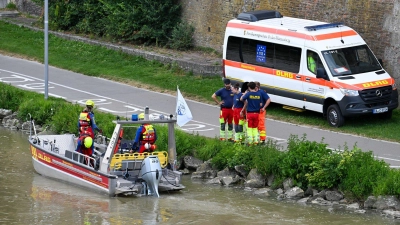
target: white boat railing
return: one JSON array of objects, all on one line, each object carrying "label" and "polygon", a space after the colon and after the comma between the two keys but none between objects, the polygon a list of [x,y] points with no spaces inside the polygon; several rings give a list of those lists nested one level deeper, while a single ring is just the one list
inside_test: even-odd
[{"label": "white boat railing", "polygon": [[28,113],[30,124],[30,135],[29,135],[31,138],[32,134],[32,127],[34,131],[34,135],[37,136],[36,128],[34,122],[34,121],[30,113]]},{"label": "white boat railing", "polygon": [[[78,162],[86,165],[90,167],[94,168],[96,161],[96,159],[92,157],[86,155],[75,151],[68,151],[73,154],[71,154],[71,159]],[[70,158],[66,156],[68,155],[65,156],[68,158]]]}]

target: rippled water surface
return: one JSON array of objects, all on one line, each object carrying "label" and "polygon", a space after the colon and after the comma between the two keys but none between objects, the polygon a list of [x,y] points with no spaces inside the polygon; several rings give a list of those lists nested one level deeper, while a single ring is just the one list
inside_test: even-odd
[{"label": "rippled water surface", "polygon": [[10,131],[0,126],[0,224],[55,224],[59,225],[80,224],[207,224],[234,225],[244,224],[248,225],[259,224],[307,224],[311,225],[330,224],[355,224],[359,225],[372,224],[400,224],[400,222],[373,214],[362,215],[343,209],[330,209],[326,207],[307,206],[288,202],[282,202],[269,198],[257,198],[250,193],[237,188],[229,188],[202,184],[201,182],[192,182],[187,175],[183,181],[187,188],[180,192],[169,194],[162,194],[160,198],[148,197],[118,197],[112,198],[38,175],[33,168],[27,140],[27,135],[17,131]]}]

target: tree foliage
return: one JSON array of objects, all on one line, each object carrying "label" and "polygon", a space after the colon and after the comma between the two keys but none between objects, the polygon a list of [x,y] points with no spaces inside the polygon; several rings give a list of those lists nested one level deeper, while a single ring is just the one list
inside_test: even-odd
[{"label": "tree foliage", "polygon": [[[173,30],[179,28],[180,21],[181,7],[177,0],[137,0],[133,1],[129,0],[49,0],[49,24],[51,29],[70,31],[93,35],[119,41],[143,44],[149,44],[166,45],[170,39]],[[38,5],[43,5],[43,0],[34,0]]]}]

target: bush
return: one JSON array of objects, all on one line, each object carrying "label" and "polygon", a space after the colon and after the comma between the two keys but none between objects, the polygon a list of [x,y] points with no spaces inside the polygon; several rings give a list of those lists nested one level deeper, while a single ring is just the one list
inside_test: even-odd
[{"label": "bush", "polygon": [[6,6],[5,8],[8,9],[13,10],[17,10],[17,8],[16,4],[15,4],[11,2],[9,2]]},{"label": "bush", "polygon": [[234,157],[236,152],[236,148],[231,144],[233,143],[226,142],[222,142],[217,139],[213,142],[212,148],[216,154],[216,155],[212,157],[211,163],[216,169],[221,170],[227,167],[228,167],[228,163],[230,159]]},{"label": "bush", "polygon": [[233,149],[233,156],[228,158],[227,161],[227,165],[229,168],[233,168],[237,165],[245,165],[245,169],[249,170],[253,168],[253,164],[254,152],[256,152],[257,151],[256,146],[249,147],[244,145],[235,145],[230,148]]},{"label": "bush", "polygon": [[55,98],[50,96],[48,100],[44,99],[43,95],[37,94],[35,93],[27,98],[21,104],[18,110],[19,113],[18,116],[20,119],[24,120],[29,113],[35,121],[36,124],[50,124],[50,122],[55,113],[59,110],[59,108],[63,106],[63,100],[65,103],[65,100]]},{"label": "bush", "polygon": [[288,146],[287,150],[282,158],[281,166],[280,167],[282,176],[286,178],[293,178],[299,188],[300,187],[304,189],[308,187],[308,182],[306,174],[308,174],[312,172],[311,164],[316,161],[320,160],[324,156],[332,152],[326,148],[328,144],[322,143],[313,142],[306,140],[305,134],[300,140],[296,135],[291,135],[288,140]]},{"label": "bush", "polygon": [[271,140],[268,140],[265,146],[258,147],[255,152],[254,150],[253,164],[255,169],[256,167],[258,172],[264,175],[268,175],[273,174],[277,177],[281,174],[280,171],[280,166],[284,153],[280,151],[278,146],[277,146],[276,142],[272,142]]},{"label": "bush", "polygon": [[363,152],[358,149],[354,149],[348,160],[343,163],[343,170],[344,172],[342,181],[339,187],[345,194],[358,200],[364,200],[373,193],[373,190],[378,184],[380,177],[384,177],[389,172],[389,168],[388,164],[381,160],[376,160],[371,152]]},{"label": "bush", "polygon": [[78,135],[78,126],[77,128],[79,113],[81,112],[82,108],[82,107],[76,104],[72,105],[72,106],[68,104],[62,104],[54,114],[48,124],[51,126],[51,130],[55,131],[57,133],[73,133],[77,135]]},{"label": "bush", "polygon": [[[71,0],[67,1],[63,0],[53,0],[49,6],[49,15],[50,27],[53,29],[69,30],[104,37],[111,40],[137,43],[154,44],[166,45],[174,27],[180,22],[181,6],[177,0],[138,0],[134,1],[128,0]],[[43,5],[43,0],[32,0],[37,3]]]},{"label": "bush", "polygon": [[310,172],[305,175],[308,181],[309,186],[320,189],[324,189],[328,188],[337,187],[340,183],[343,174],[342,167],[339,166],[342,159],[342,153],[337,153],[331,152],[326,155],[322,156],[320,160],[315,161],[310,164]]},{"label": "bush", "polygon": [[394,195],[398,197],[400,197],[400,170],[398,169],[391,168],[386,176],[381,177],[378,182],[377,186],[375,186],[373,191],[374,195],[378,196],[381,195]]},{"label": "bush", "polygon": [[9,84],[6,84],[2,82],[0,82],[0,108],[8,109],[14,111],[18,111],[22,101],[24,101],[25,95],[27,92],[20,89],[14,87]]},{"label": "bush", "polygon": [[171,36],[169,39],[169,44],[170,48],[178,50],[184,50],[191,49],[193,46],[193,36],[195,29],[194,27],[186,22],[182,22],[182,23],[177,24],[172,31]]},{"label": "bush", "polygon": [[183,131],[181,130],[175,129],[175,136],[176,144],[177,154],[182,156],[187,155],[195,155],[195,150],[204,146],[206,142],[206,138],[198,135],[189,135]]}]

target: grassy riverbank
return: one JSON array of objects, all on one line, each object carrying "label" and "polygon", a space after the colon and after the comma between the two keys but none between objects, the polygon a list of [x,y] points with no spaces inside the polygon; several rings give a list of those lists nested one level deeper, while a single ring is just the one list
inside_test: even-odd
[{"label": "grassy riverbank", "polygon": [[[132,85],[157,91],[175,94],[177,84],[187,98],[213,104],[210,97],[215,91],[223,86],[220,77],[203,77],[184,72],[174,65],[164,65],[158,62],[145,60],[144,58],[130,55],[116,51],[75,41],[70,41],[49,35],[49,64],[53,66],[92,76],[101,77],[114,80]],[[292,123],[314,126],[339,132],[350,133],[373,138],[400,142],[400,137],[397,132],[400,124],[400,110],[395,110],[391,121],[372,116],[358,117],[346,120],[344,128],[331,128],[321,114],[309,111],[301,113],[282,109],[281,105],[271,104],[268,110],[268,117]],[[0,53],[42,62],[44,58],[44,47],[43,33],[33,31],[29,29],[10,24],[0,20]]]},{"label": "grassy riverbank", "polygon": [[[347,199],[364,200],[370,195],[400,195],[400,170],[392,169],[383,161],[375,159],[371,152],[363,152],[355,146],[350,147],[344,146],[343,152],[332,152],[324,142],[312,142],[303,137],[291,136],[288,142],[288,148],[283,151],[273,142],[269,142],[264,146],[249,146],[237,145],[227,142],[222,142],[217,139],[208,138],[201,136],[188,134],[180,130],[176,130],[176,142],[178,158],[189,154],[204,160],[209,160],[216,169],[221,170],[227,167],[232,168],[237,165],[245,165],[245,169],[257,168],[258,172],[266,176],[273,174],[275,178],[272,188],[282,187],[282,183],[285,178],[292,178],[295,185],[306,190],[309,186],[320,190],[327,189],[339,189],[345,193]],[[83,106],[69,103],[64,100],[51,97],[45,101],[42,94],[26,91],[0,82],[0,108],[10,109],[18,112],[18,117],[22,120],[26,120],[29,112],[37,123],[46,127],[58,133],[77,133],[77,116]],[[97,125],[102,128],[105,135],[110,137],[113,131],[115,116],[108,113],[99,112],[95,110]],[[157,145],[159,150],[167,149],[167,126],[156,126],[158,133]],[[134,130],[126,130],[123,134],[129,134],[126,138],[133,139]]]}]

